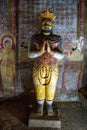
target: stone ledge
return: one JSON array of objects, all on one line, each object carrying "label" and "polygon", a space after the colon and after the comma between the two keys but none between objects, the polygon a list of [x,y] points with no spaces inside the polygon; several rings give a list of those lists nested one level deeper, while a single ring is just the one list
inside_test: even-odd
[{"label": "stone ledge", "polygon": [[38,127],[51,128],[60,128],[60,130],[61,130],[61,121],[60,120],[56,121],[58,120],[54,121],[56,120],[49,120],[35,119],[30,119],[29,122],[28,126],[31,127]]}]

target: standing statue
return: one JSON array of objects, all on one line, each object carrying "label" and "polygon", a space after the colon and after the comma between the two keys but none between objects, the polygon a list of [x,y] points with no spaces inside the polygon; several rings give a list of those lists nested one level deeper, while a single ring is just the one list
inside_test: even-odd
[{"label": "standing statue", "polygon": [[37,102],[38,104],[38,113],[39,115],[43,115],[43,110],[45,101],[46,101],[47,107],[47,112],[48,116],[50,116],[54,115],[54,113],[52,105],[54,99],[56,88],[57,83],[58,79],[58,62],[62,60],[64,57],[64,55],[62,53],[62,42],[61,37],[52,33],[53,23],[54,18],[55,18],[54,14],[47,9],[46,10],[40,14],[41,22],[41,33],[39,34],[34,34],[31,39],[32,41],[29,48],[29,52],[28,57],[31,58],[35,58],[35,60],[33,70],[33,81],[35,86]]}]

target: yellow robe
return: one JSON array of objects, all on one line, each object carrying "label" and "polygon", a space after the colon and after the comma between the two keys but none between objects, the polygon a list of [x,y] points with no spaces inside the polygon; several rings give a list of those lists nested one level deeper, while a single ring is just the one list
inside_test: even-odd
[{"label": "yellow robe", "polygon": [[3,48],[0,55],[1,55],[1,67],[0,65],[1,69],[2,82],[3,88],[5,93],[10,93],[12,91],[13,93],[14,89],[14,85],[15,86],[14,82],[15,70],[15,51],[11,48],[5,48],[7,47]]},{"label": "yellow robe", "polygon": [[46,53],[44,54],[36,60],[35,65],[34,63],[33,75],[33,79],[36,91],[37,100],[41,100],[45,99],[49,100],[53,100],[54,98],[56,87],[57,82],[58,78],[58,68],[56,59],[52,57],[49,53]]}]

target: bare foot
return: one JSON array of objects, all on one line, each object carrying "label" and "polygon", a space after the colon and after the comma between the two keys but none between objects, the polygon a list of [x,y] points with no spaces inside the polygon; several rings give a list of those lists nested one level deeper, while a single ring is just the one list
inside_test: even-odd
[{"label": "bare foot", "polygon": [[52,105],[49,105],[47,106],[48,116],[53,116],[54,114],[54,113]]},{"label": "bare foot", "polygon": [[43,115],[43,104],[39,105],[38,106],[37,114],[41,116]]}]

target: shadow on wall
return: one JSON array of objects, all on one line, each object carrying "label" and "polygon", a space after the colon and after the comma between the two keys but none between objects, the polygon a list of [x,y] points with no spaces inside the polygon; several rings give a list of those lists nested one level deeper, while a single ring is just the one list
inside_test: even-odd
[{"label": "shadow on wall", "polygon": [[32,70],[31,70],[28,68],[24,68],[19,70],[20,74],[21,85],[23,89],[33,89],[34,88],[32,76]]}]

